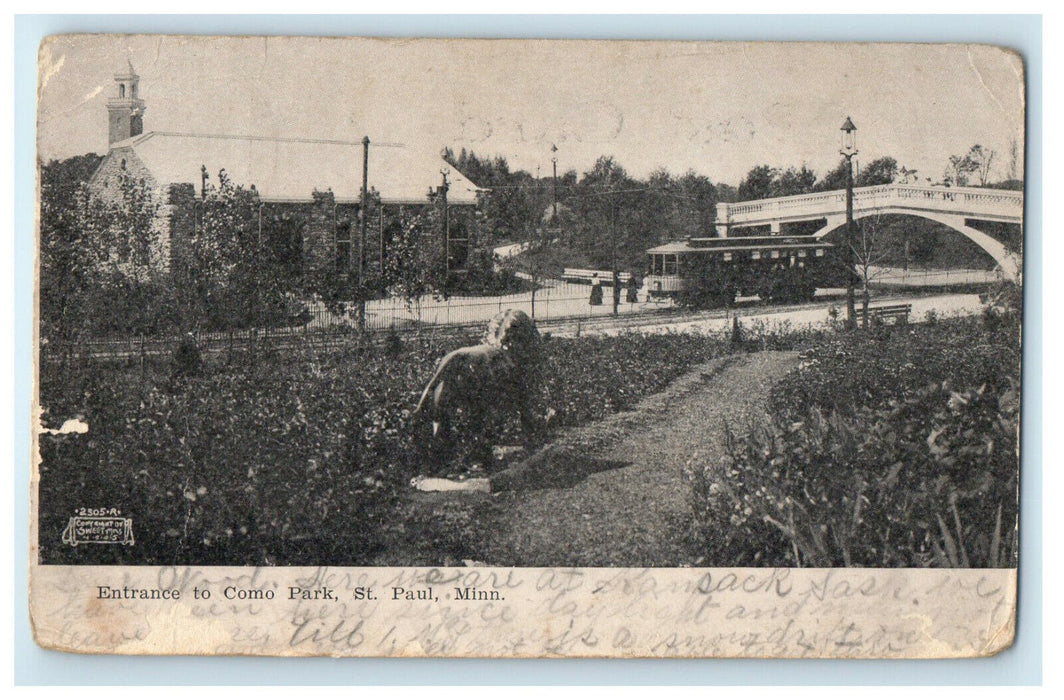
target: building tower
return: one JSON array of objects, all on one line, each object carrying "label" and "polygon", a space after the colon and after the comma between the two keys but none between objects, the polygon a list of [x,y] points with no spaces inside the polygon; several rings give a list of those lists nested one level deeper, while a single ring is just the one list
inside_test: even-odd
[{"label": "building tower", "polygon": [[115,96],[108,100],[107,106],[109,114],[109,145],[143,133],[143,114],[145,110],[145,102],[139,98],[139,77],[135,72],[131,62],[127,59],[126,64],[115,73],[116,91]]}]

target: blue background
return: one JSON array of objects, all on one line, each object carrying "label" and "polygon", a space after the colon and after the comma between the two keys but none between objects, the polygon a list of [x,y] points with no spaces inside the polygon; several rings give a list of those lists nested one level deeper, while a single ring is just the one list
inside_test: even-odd
[{"label": "blue background", "polygon": [[[15,18],[14,302],[15,306],[14,449],[14,667],[16,684],[211,684],[553,684],[790,684],[831,685],[854,684],[1040,684],[1042,679],[1042,327],[1042,281],[1040,264],[1042,248],[1042,25],[1041,16],[862,15],[690,16],[125,16],[19,16]],[[720,40],[900,41],[987,43],[1015,48],[1025,57],[1028,85],[1026,200],[1024,374],[1020,584],[1017,638],[1014,647],[990,659],[935,661],[591,660],[294,659],[82,656],[41,650],[33,641],[28,619],[27,560],[32,298],[34,240],[36,59],[39,41],[49,34],[74,32],[481,37]]]}]

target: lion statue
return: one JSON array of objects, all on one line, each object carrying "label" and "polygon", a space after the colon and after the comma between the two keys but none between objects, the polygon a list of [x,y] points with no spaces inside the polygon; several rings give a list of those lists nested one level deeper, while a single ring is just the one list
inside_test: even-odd
[{"label": "lion statue", "polygon": [[490,427],[492,417],[517,412],[526,440],[536,434],[539,428],[535,406],[540,384],[541,338],[533,320],[522,311],[511,309],[501,313],[491,320],[481,344],[459,348],[445,355],[439,362],[434,373],[421,394],[414,415],[427,415],[432,421],[432,438],[450,439],[454,420],[460,412],[466,417],[474,440],[479,440],[480,457],[490,456],[490,446],[484,438]]}]

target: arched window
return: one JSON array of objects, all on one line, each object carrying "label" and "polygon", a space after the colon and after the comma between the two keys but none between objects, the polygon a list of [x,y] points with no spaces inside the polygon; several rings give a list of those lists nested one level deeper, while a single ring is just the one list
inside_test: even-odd
[{"label": "arched window", "polygon": [[125,98],[125,94],[126,92],[124,83],[120,83],[119,86],[119,98]]}]

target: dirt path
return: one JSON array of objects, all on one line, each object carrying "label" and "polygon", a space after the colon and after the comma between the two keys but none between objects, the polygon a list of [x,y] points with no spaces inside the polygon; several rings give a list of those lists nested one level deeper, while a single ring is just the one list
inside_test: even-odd
[{"label": "dirt path", "polygon": [[763,413],[770,385],[798,363],[795,353],[767,352],[725,358],[695,368],[664,391],[643,400],[637,408],[563,435],[540,457],[538,465],[512,477],[514,490],[497,495],[476,528],[483,534],[478,559],[497,566],[675,566],[692,562],[689,490],[683,475],[684,465],[697,453],[699,461],[719,461],[725,421],[738,426]]}]

